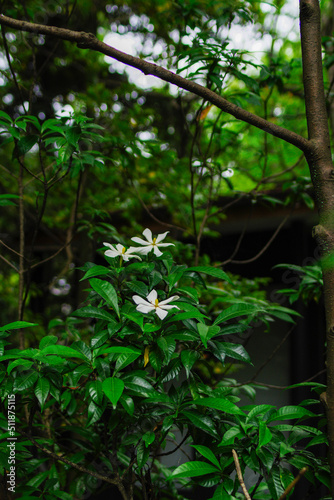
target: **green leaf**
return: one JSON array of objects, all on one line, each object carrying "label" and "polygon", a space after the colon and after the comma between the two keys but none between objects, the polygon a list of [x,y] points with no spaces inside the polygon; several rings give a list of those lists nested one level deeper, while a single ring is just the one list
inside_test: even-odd
[{"label": "green leaf", "polygon": [[39,325],[35,323],[31,323],[23,321],[15,321],[17,322],[10,323],[0,327],[0,331],[6,331],[18,329],[25,328],[33,326],[37,326]]},{"label": "green leaf", "polygon": [[99,405],[102,403],[103,397],[102,382],[99,380],[94,380],[89,383],[88,387],[88,391],[90,396],[95,404]]},{"label": "green leaf", "polygon": [[146,447],[147,447],[154,442],[155,438],[155,433],[151,431],[147,431],[142,437],[142,438],[144,442]]},{"label": "green leaf", "polygon": [[249,410],[249,412],[246,420],[248,421],[257,416],[258,415],[263,415],[276,407],[272,406],[274,405],[261,404],[263,405],[247,405],[246,407],[242,407],[246,410]]},{"label": "green leaf", "polygon": [[212,419],[207,416],[194,411],[189,411],[183,410],[182,413],[194,426],[202,430],[212,436],[216,438],[218,437],[218,435],[213,422]]},{"label": "green leaf", "polygon": [[15,206],[17,205],[10,200],[12,199],[16,199],[21,198],[17,195],[9,194],[1,194],[0,197],[0,206]]},{"label": "green leaf", "polygon": [[201,273],[203,273],[228,282],[232,285],[232,282],[228,275],[225,272],[218,268],[207,266],[194,266],[196,267],[191,267],[186,269],[186,271],[195,271]]},{"label": "green leaf", "polygon": [[251,364],[251,360],[248,353],[245,349],[241,344],[237,344],[225,342],[221,342],[215,341],[214,344],[216,348],[219,353],[218,359],[224,359],[226,355],[231,358],[246,362]]},{"label": "green leaf", "polygon": [[201,445],[190,445],[194,448],[203,456],[213,463],[214,465],[220,469],[221,469],[220,463],[212,451],[208,447]]},{"label": "green leaf", "polygon": [[308,410],[300,406],[286,406],[279,409],[269,418],[267,422],[269,423],[275,421],[295,419],[297,419],[305,417],[310,417],[315,416],[315,414]]},{"label": "green leaf", "polygon": [[92,337],[90,342],[91,344],[91,348],[95,350],[102,346],[108,339],[109,337],[108,331],[104,330],[96,334]]},{"label": "green leaf", "polygon": [[268,428],[265,422],[264,422],[260,420],[259,423],[259,441],[258,448],[259,448],[270,442],[272,438],[272,434],[270,430]]},{"label": "green leaf", "polygon": [[205,462],[199,461],[192,461],[181,465],[175,469],[170,477],[173,479],[177,478],[186,477],[196,477],[201,476],[212,473],[220,473],[220,470],[212,465]]},{"label": "green leaf", "polygon": [[57,343],[58,342],[58,338],[57,336],[49,335],[45,337],[40,341],[39,348],[42,349],[50,345],[53,345]]},{"label": "green leaf", "polygon": [[11,118],[8,114],[3,111],[0,111],[0,119],[8,122],[9,123],[13,123],[12,119]]},{"label": "green leaf", "polygon": [[134,353],[132,354],[122,354],[119,356],[118,356],[115,368],[116,371],[120,371],[121,370],[132,363],[139,357],[141,353]]},{"label": "green leaf", "polygon": [[144,379],[138,376],[136,376],[131,379],[131,381],[126,381],[125,384],[128,390],[129,390],[137,396],[146,397],[150,397],[154,395],[156,391],[150,383]]},{"label": "green leaf", "polygon": [[30,372],[19,376],[14,380],[13,389],[16,392],[25,390],[33,386],[36,381],[38,378],[38,373],[36,372]]},{"label": "green leaf", "polygon": [[94,266],[90,268],[80,280],[81,281],[85,280],[86,279],[98,276],[104,276],[110,273],[110,269],[100,265],[94,265]]},{"label": "green leaf", "polygon": [[206,407],[219,410],[229,414],[240,415],[244,415],[243,411],[238,408],[235,404],[230,401],[226,399],[210,397],[200,398],[193,401],[194,404],[197,405]]},{"label": "green leaf", "polygon": [[123,393],[119,400],[119,402],[120,402],[127,413],[132,416],[134,414],[134,410],[135,408],[133,399],[129,396],[125,396]]},{"label": "green leaf", "polygon": [[149,457],[150,451],[147,447],[146,449],[145,443],[142,441],[138,444],[137,451],[137,464],[139,469],[140,469],[146,464]]},{"label": "green leaf", "polygon": [[35,394],[40,404],[42,412],[43,410],[44,404],[46,400],[49,393],[50,387],[50,383],[48,379],[44,378],[39,378],[35,388]]},{"label": "green leaf", "polygon": [[270,474],[267,480],[267,484],[271,495],[273,499],[274,500],[276,500],[283,494],[284,490],[281,481],[280,473],[280,469],[278,466],[274,465],[270,470]]},{"label": "green leaf", "polygon": [[255,306],[251,304],[234,304],[225,310],[221,312],[214,322],[213,324],[215,325],[229,320],[238,317],[243,316],[247,316],[251,315],[259,309]]},{"label": "green leaf", "polygon": [[203,344],[207,349],[207,341],[211,338],[219,333],[220,329],[218,326],[208,326],[202,323],[198,323],[197,326],[198,331]]},{"label": "green leaf", "polygon": [[196,351],[187,350],[183,350],[182,349],[180,358],[183,365],[185,367],[186,371],[187,378],[189,377],[190,371],[194,364],[200,357],[200,353]]},{"label": "green leaf", "polygon": [[60,357],[71,358],[78,358],[87,361],[87,359],[85,355],[78,351],[70,347],[62,345],[49,345],[41,350],[40,352],[42,355],[46,355],[50,354],[59,355]]},{"label": "green leaf", "polygon": [[88,406],[87,411],[87,417],[86,427],[88,427],[94,423],[100,420],[104,411],[104,409],[97,405],[92,401],[91,401]]},{"label": "green leaf", "polygon": [[25,485],[37,488],[42,484],[43,480],[44,481],[48,478],[49,474],[49,470],[48,469],[47,471],[36,473],[33,478],[29,480]]},{"label": "green leaf", "polygon": [[8,374],[10,374],[13,369],[17,366],[25,366],[26,368],[30,368],[32,365],[33,363],[34,362],[26,359],[17,359],[10,363],[9,364],[7,370]]},{"label": "green leaf", "polygon": [[101,319],[112,323],[116,323],[115,317],[113,316],[108,312],[102,309],[96,307],[90,306],[86,306],[80,309],[70,314],[72,315],[70,316],[75,316],[79,317],[90,318]]},{"label": "green leaf", "polygon": [[148,286],[143,283],[139,281],[131,281],[127,283],[127,285],[130,290],[143,297],[145,297],[148,295],[149,291]]},{"label": "green leaf", "polygon": [[119,311],[117,294],[114,288],[109,282],[97,279],[98,278],[92,278],[89,282],[94,291],[100,295],[107,303],[109,305],[113,307],[119,318]]},{"label": "green leaf", "polygon": [[99,352],[99,354],[113,353],[126,354],[136,354],[140,355],[141,353],[141,351],[140,350],[136,348],[132,348],[123,346],[112,346],[104,349]]},{"label": "green leaf", "polygon": [[116,405],[122,394],[124,389],[124,383],[121,379],[112,377],[109,377],[102,382],[102,389],[105,394],[112,403],[113,404],[113,408],[116,409]]},{"label": "green leaf", "polygon": [[19,139],[16,144],[13,153],[13,158],[17,158],[18,157],[23,156],[32,149],[34,145],[38,142],[39,137],[36,135],[28,135]]}]

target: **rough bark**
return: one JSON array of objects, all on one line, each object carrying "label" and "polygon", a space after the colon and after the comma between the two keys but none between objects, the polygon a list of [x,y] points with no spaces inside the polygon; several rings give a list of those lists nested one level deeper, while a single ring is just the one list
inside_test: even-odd
[{"label": "rough bark", "polygon": [[318,0],[300,0],[300,23],[303,65],[303,77],[305,96],[305,101],[309,140],[312,144],[311,152],[306,155],[314,185],[316,201],[319,214],[319,223],[314,229],[314,235],[322,250],[322,259],[324,286],[324,298],[326,319],[327,341],[327,388],[325,396],[328,427],[329,453],[331,472],[332,496],[334,492],[334,268],[329,262],[334,253],[334,174],[331,154],[328,121],[324,91],[323,75],[321,51],[321,33],[320,10]]}]

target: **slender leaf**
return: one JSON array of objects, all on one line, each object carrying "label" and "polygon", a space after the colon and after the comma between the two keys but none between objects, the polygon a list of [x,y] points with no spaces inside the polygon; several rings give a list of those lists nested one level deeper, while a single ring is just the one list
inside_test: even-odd
[{"label": "slender leaf", "polygon": [[211,450],[211,449],[205,446],[201,445],[192,445],[192,447],[196,449],[199,453],[210,461],[217,467],[220,469],[221,469],[220,463],[219,462],[214,454]]},{"label": "slender leaf", "polygon": [[205,462],[199,461],[192,461],[181,465],[174,470],[170,478],[192,477],[196,477],[201,476],[212,473],[218,473],[221,471],[212,465]]}]

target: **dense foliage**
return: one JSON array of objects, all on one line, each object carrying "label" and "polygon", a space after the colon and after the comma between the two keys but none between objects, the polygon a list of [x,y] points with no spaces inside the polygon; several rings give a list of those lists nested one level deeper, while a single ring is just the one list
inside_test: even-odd
[{"label": "dense foliage", "polygon": [[[246,211],[283,209],[289,215],[296,209],[313,209],[311,182],[305,158],[293,147],[220,111],[199,98],[151,77],[147,79],[102,55],[63,40],[2,28],[2,65],[0,81],[3,108],[0,112],[1,162],[0,200],[4,224],[1,238],[0,327],[1,430],[0,457],[4,499],[11,498],[7,483],[11,476],[8,451],[12,429],[16,429],[15,499],[85,499],[113,484],[125,499],[190,498],[194,486],[214,487],[213,500],[245,499],[241,476],[249,469],[257,475],[247,486],[252,499],[276,499],[292,496],[289,487],[300,470],[310,483],[310,491],[329,486],[329,468],[323,453],[312,453],[313,446],[326,443],[324,414],[318,403],[323,384],[306,382],[314,392],[298,406],[255,405],[256,383],[238,384],[238,367],[252,363],[244,344],[259,324],[269,326],[279,319],[294,325],[296,312],[265,298],[266,278],[245,279],[222,270],[222,263],[201,252],[203,237],[217,238],[231,207],[245,202]],[[301,57],[295,16],[288,2],[277,0],[267,4],[237,0],[222,2],[198,0],[106,2],[28,1],[4,2],[3,13],[14,18],[94,33],[99,39],[168,68],[209,88],[258,115],[306,136],[301,70]],[[147,253],[130,247],[137,257],[126,259],[131,235],[137,237],[147,224],[160,232],[169,229],[175,247]],[[282,290],[291,300],[320,300],[322,283],[318,265],[292,268],[302,276],[297,289]],[[261,41],[258,53],[235,45],[240,30]],[[324,37],[324,61],[330,83],[333,62],[331,30]],[[331,1],[323,2],[324,26],[332,25]],[[225,265],[233,261],[243,243],[244,230],[232,254],[223,254]],[[185,447],[190,458],[179,466],[172,457]],[[329,110],[332,104],[331,83],[326,84]],[[281,25],[290,22],[291,32],[287,37]],[[150,249],[155,251],[160,241],[156,234]],[[12,413],[14,406],[16,426],[8,427]],[[103,254],[112,244],[114,255]],[[166,318],[154,313],[168,311]]]}]

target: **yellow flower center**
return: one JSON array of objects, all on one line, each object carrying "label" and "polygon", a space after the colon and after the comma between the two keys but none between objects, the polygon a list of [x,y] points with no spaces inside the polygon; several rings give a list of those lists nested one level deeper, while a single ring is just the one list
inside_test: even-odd
[{"label": "yellow flower center", "polygon": [[158,299],[155,299],[155,307],[158,307],[159,302]]},{"label": "yellow flower center", "polygon": [[153,240],[152,244],[155,245],[156,245],[156,238],[153,238]]},{"label": "yellow flower center", "polygon": [[125,254],[126,250],[126,249],[124,246],[122,249],[122,254]]}]

